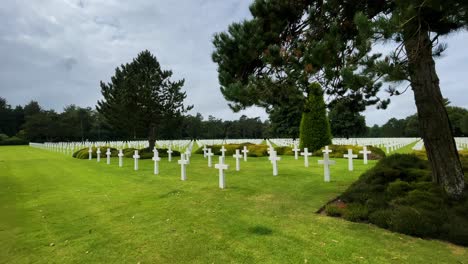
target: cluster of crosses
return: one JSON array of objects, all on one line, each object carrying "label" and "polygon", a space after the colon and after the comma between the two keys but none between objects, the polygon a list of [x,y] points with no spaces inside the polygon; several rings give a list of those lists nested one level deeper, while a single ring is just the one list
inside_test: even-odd
[{"label": "cluster of crosses", "polygon": [[[226,187],[224,171],[228,169],[229,165],[225,163],[225,154],[227,150],[223,145],[220,150],[221,154],[217,163],[214,167],[219,170],[219,188],[224,189]],[[330,159],[328,154],[333,151],[327,146],[322,150],[323,154],[323,160],[319,160],[318,163],[324,166],[324,182],[330,182],[330,165],[336,164],[336,161]],[[186,166],[190,164],[190,158],[192,150],[192,145],[189,145],[185,153],[181,153],[181,157],[178,163],[181,167],[181,180],[183,181],[187,180],[187,173]],[[269,145],[268,153],[269,155],[269,160],[272,164],[273,176],[278,176],[278,163],[281,159],[277,154],[272,145]],[[242,150],[236,149],[233,157],[236,161],[236,171],[240,171],[240,160],[243,159],[246,163],[247,159],[247,154],[249,151],[245,145]],[[304,148],[303,153],[295,144],[293,150],[295,159],[298,160],[299,154],[304,157],[304,166],[309,168],[309,157],[313,153],[308,152],[308,148]],[[159,175],[159,163],[161,159],[159,156],[158,150],[154,147],[152,160],[154,161],[154,174]],[[210,148],[207,148],[205,144],[203,147],[203,155],[208,161],[208,167],[212,168],[212,157],[214,154]],[[348,159],[348,170],[353,172],[353,159],[358,157],[358,155],[352,153],[352,149],[348,149],[348,153],[343,156]],[[368,164],[368,157],[367,155],[371,153],[365,145],[362,151],[358,152],[363,154],[363,160],[364,164]],[[134,162],[134,170],[138,170],[138,160],[141,158],[136,149],[133,156]],[[119,167],[123,167],[123,153],[121,148],[118,153],[119,163]],[[107,160],[106,164],[110,164],[111,151],[109,147],[106,152]],[[172,150],[170,146],[167,151],[168,157],[168,161],[172,162]],[[100,162],[101,149],[98,147],[96,152],[97,156],[97,162]],[[93,151],[91,147],[89,147],[89,160],[91,160]]]}]

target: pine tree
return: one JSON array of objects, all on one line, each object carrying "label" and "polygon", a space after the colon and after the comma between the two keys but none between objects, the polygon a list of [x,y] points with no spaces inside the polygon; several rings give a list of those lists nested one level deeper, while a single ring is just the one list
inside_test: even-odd
[{"label": "pine tree", "polygon": [[181,114],[191,109],[191,106],[185,107],[183,102],[186,97],[186,93],[180,90],[184,84],[184,80],[176,81],[171,81],[172,71],[166,70],[162,70],[160,65],[155,56],[153,56],[148,50],[142,52],[130,63],[123,65],[116,69],[115,74],[111,79],[110,83],[105,83],[101,82],[101,91],[104,99],[98,102],[97,111],[102,114],[113,127],[130,131],[135,137],[139,131],[143,131],[148,139],[150,149],[154,148],[158,127],[166,122],[170,122]]},{"label": "pine tree", "polygon": [[308,91],[308,99],[302,117],[300,125],[300,148],[308,148],[310,152],[317,150],[326,145],[331,144],[331,140],[330,125],[327,116],[325,103],[323,97],[323,92],[319,84],[313,82]]}]

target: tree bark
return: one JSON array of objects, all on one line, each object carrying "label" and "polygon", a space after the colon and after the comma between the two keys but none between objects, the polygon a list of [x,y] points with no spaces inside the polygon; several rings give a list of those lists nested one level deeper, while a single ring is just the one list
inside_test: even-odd
[{"label": "tree bark", "polygon": [[420,132],[422,136],[430,165],[432,170],[432,177],[433,181],[443,187],[447,194],[452,198],[456,199],[461,196],[465,187],[464,176],[456,145],[452,133],[451,125],[446,110],[440,89],[439,80],[436,72],[434,60],[432,54],[432,44],[430,38],[429,31],[421,30],[415,35],[413,30],[410,34],[404,34],[404,46],[407,53],[410,79],[418,114]]},{"label": "tree bark", "polygon": [[154,124],[150,124],[149,126],[148,137],[149,149],[152,151],[155,145],[156,137],[156,125]]}]

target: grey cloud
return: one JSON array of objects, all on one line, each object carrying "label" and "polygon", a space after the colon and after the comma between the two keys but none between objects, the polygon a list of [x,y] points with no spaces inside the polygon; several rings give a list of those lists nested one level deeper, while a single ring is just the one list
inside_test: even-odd
[{"label": "grey cloud", "polygon": [[[127,1],[105,0],[94,1],[80,0],[49,0],[39,1],[17,0],[0,4],[0,55],[3,62],[0,66],[0,94],[8,100],[11,105],[23,104],[32,99],[37,99],[46,108],[52,108],[60,111],[66,105],[94,106],[100,97],[99,80],[109,81],[116,67],[131,60],[141,51],[147,49],[156,55],[164,69],[173,69],[175,79],[186,79],[186,84],[184,88],[188,95],[187,102],[195,106],[191,113],[201,112],[205,117],[209,115],[226,119],[238,118],[243,114],[254,117],[259,116],[264,120],[267,116],[263,110],[253,107],[239,113],[234,113],[230,110],[219,89],[216,66],[211,60],[213,47],[211,42],[215,33],[226,30],[229,24],[241,21],[250,17],[248,7],[253,0],[189,0],[171,1],[141,0]],[[468,55],[464,46],[468,41],[468,35],[464,33],[455,35],[447,40],[449,48],[446,56],[437,61],[437,68],[439,72],[443,92],[454,104],[467,106],[468,100],[462,89],[468,81],[468,77],[465,73],[468,66]],[[392,116],[402,118],[415,112],[411,91],[406,95],[394,99],[388,110],[382,111],[371,107],[366,111],[368,124],[383,123]]]}]

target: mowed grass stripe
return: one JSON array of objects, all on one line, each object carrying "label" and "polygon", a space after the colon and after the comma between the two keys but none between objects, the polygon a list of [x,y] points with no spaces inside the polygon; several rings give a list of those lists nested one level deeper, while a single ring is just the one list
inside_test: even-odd
[{"label": "mowed grass stripe", "polygon": [[106,165],[104,157],[100,162],[74,159],[61,154],[25,147],[0,147],[0,200],[1,204],[0,231],[0,262],[13,263],[138,263],[305,263],[325,262],[330,263],[463,263],[468,257],[467,249],[442,242],[423,240],[389,232],[369,225],[352,223],[315,214],[317,209],[344,190],[367,168],[361,160],[355,161],[355,172],[348,173],[346,159],[337,159],[337,165],[331,167],[332,183],[323,183],[323,167],[317,164],[317,156],[310,160],[311,168],[304,168],[303,159],[297,160],[285,155],[279,163],[279,177],[272,176],[272,166],[266,158],[249,158],[248,162],[241,162],[241,172],[235,172],[235,160],[231,157],[225,158],[230,167],[226,174],[227,190],[218,189],[217,169],[208,169],[206,160],[200,155],[194,155],[187,169],[188,181],[180,182],[180,168],[175,159],[170,163],[163,159],[158,176],[153,175],[153,164],[151,160],[140,160],[140,170],[134,172],[132,159],[124,159],[124,168],[118,168],[118,159],[112,159],[111,165]]}]

